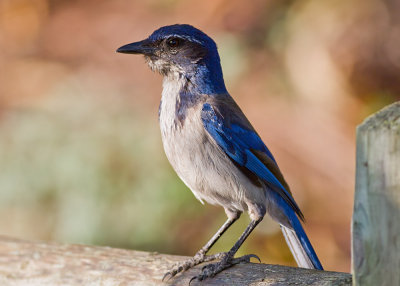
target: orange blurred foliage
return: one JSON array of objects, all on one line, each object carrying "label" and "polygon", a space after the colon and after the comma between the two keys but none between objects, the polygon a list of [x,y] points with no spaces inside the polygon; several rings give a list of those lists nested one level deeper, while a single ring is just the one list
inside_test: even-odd
[{"label": "orange blurred foliage", "polygon": [[[116,54],[115,49],[123,44],[142,39],[160,26],[177,23],[189,23],[203,30],[215,39],[219,47],[228,89],[242,107],[276,157],[307,219],[306,229],[324,265],[329,270],[350,271],[350,222],[352,211],[355,168],[355,128],[366,115],[400,98],[400,3],[394,0],[319,1],[315,0],[291,1],[226,1],[182,1],[174,0],[154,1],[12,0],[2,0],[0,7],[0,124],[7,125],[7,115],[19,110],[36,110],[44,105],[51,110],[53,101],[60,96],[60,89],[78,85],[65,94],[61,92],[61,98],[68,98],[71,93],[80,95],[74,98],[76,110],[62,110],[63,102],[57,112],[88,112],[87,117],[105,112],[108,104],[97,106],[94,101],[102,101],[102,93],[114,94],[118,101],[132,108],[132,113],[142,110],[139,120],[155,122],[161,88],[161,78],[150,71],[139,57],[127,57]],[[216,228],[219,222],[209,223],[220,211],[208,206],[200,216],[194,216],[189,219],[175,216],[176,221],[167,228],[174,233],[165,251],[192,255]],[[255,234],[246,250],[254,251],[268,262],[294,264],[274,223],[266,221]],[[38,233],[24,225],[37,224],[42,215],[34,216],[30,211],[13,215],[21,226],[17,228],[0,221],[2,233],[26,238],[68,240],[69,236],[55,235],[54,222]],[[105,238],[88,240],[120,246],[139,247],[148,245],[125,240],[123,236],[112,240]],[[93,110],[82,111],[80,93],[93,92]],[[135,214],[152,220],[151,212]],[[127,126],[120,134],[132,132]],[[142,138],[140,128],[136,128],[138,138]],[[153,241],[151,230],[146,239]],[[205,233],[199,236],[198,230],[203,228]],[[157,165],[152,165],[152,171],[157,172]],[[159,138],[155,137],[154,142],[160,145]],[[128,172],[120,166],[119,172]],[[125,227],[131,222],[123,221]]]}]

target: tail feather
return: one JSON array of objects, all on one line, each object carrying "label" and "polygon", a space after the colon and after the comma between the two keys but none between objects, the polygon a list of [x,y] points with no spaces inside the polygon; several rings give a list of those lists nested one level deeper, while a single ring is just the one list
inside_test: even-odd
[{"label": "tail feather", "polygon": [[291,251],[298,266],[303,268],[314,269],[315,267],[311,260],[302,246],[297,236],[294,231],[286,227],[281,225],[281,229],[287,243]]},{"label": "tail feather", "polygon": [[299,267],[311,269],[315,269],[324,270],[313,248],[298,219],[296,218],[297,222],[294,222],[293,230],[285,226],[281,225],[281,229],[288,245]]},{"label": "tail feather", "polygon": [[[288,245],[299,267],[313,269],[324,270],[305,232],[298,216],[296,212],[278,193],[274,192],[270,192],[269,195],[271,199],[276,205],[279,210],[283,212],[286,217],[287,221],[282,221],[281,225],[281,229]],[[271,215],[279,218],[280,217],[273,213]]]}]

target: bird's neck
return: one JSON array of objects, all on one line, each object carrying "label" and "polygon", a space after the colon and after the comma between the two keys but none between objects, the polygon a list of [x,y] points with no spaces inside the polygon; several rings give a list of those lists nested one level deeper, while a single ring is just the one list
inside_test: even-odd
[{"label": "bird's neck", "polygon": [[222,69],[220,63],[219,58],[210,58],[200,62],[192,67],[192,68],[185,76],[190,83],[190,88],[192,93],[196,93],[208,95],[220,94],[227,93],[223,77]]},{"label": "bird's neck", "polygon": [[187,110],[205,101],[207,97],[227,93],[224,82],[221,68],[218,61],[216,65],[210,67],[203,64],[196,65],[193,69],[189,69],[182,72],[175,71],[168,74],[164,77],[162,97],[159,111],[161,120],[162,112],[164,116],[168,113],[168,117],[173,115],[175,124],[177,122],[183,123],[187,114]]}]

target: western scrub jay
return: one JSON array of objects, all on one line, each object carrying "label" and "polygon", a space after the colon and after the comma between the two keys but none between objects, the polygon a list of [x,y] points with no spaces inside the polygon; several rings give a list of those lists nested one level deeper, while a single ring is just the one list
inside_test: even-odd
[{"label": "western scrub jay", "polygon": [[[252,257],[259,258],[254,255],[247,255],[234,259],[235,253],[268,211],[271,217],[279,223],[287,243],[298,265],[305,268],[323,269],[321,264],[300,222],[304,217],[295,201],[285,180],[272,154],[263,142],[242,111],[226,90],[216,44],[209,36],[192,26],[176,24],[159,28],[150,35],[147,39],[122,46],[116,52],[132,54],[142,54],[152,70],[157,71],[164,77],[161,102],[159,108],[159,120],[165,153],[176,173],[191,190],[198,200],[223,206],[228,219],[212,238],[190,259],[174,266],[164,277],[173,276],[203,262],[221,259],[216,263],[208,264],[195,279],[201,280],[210,277],[235,264],[242,262],[249,262]],[[231,249],[227,252],[211,255],[206,255],[208,251],[225,231],[237,220],[244,211],[248,212],[251,222]]]}]

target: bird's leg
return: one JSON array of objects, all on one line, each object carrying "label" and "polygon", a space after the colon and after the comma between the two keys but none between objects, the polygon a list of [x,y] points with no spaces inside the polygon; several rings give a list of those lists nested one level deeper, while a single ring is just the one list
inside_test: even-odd
[{"label": "bird's leg", "polygon": [[239,211],[234,213],[229,213],[227,221],[226,221],[214,235],[193,257],[183,262],[177,264],[169,271],[164,275],[163,280],[168,276],[170,278],[174,277],[177,273],[185,271],[201,263],[210,261],[219,258],[216,255],[206,256],[206,254],[209,250],[217,241],[228,228],[237,220],[238,220],[241,214]]},{"label": "bird's leg", "polygon": [[214,276],[223,270],[241,262],[250,262],[250,259],[253,258],[260,260],[257,256],[252,254],[243,256],[242,257],[234,258],[235,254],[243,243],[253,230],[264,217],[259,217],[258,219],[252,220],[240,237],[233,247],[229,251],[225,253],[221,253],[214,255],[214,259],[220,258],[222,260],[218,262],[206,265],[203,269],[201,274],[192,278],[191,281],[195,279],[200,281],[205,279],[209,277],[213,277]]}]

